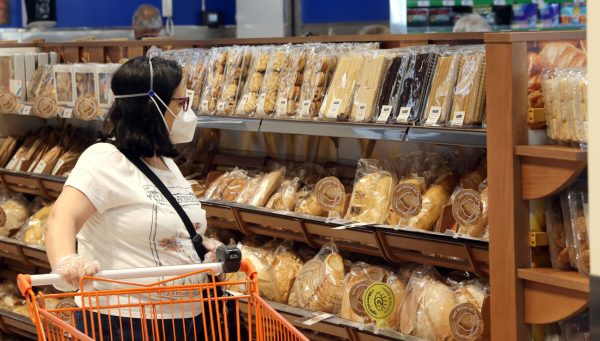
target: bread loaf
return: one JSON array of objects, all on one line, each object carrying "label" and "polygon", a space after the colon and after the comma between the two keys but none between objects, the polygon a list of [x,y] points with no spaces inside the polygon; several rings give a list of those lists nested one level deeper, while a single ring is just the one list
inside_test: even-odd
[{"label": "bread loaf", "polygon": [[14,197],[0,203],[0,236],[7,237],[11,235],[17,230],[23,226],[30,214],[29,209],[29,205],[25,199],[17,197]]},{"label": "bread loaf", "polygon": [[458,178],[456,174],[452,173],[447,173],[442,175],[431,185],[423,196],[422,203],[422,207],[420,213],[416,216],[410,219],[408,223],[409,227],[425,230],[432,230],[434,226],[440,217],[444,206],[448,203],[451,195],[458,182]]},{"label": "bread loaf", "polygon": [[376,224],[380,224],[384,223],[390,203],[394,182],[392,174],[386,171],[377,171],[363,176],[355,183],[350,203],[345,219],[361,223]]},{"label": "bread loaf", "polygon": [[295,202],[296,194],[300,186],[300,182],[298,178],[284,180],[279,188],[271,197],[266,205],[267,208],[271,208],[276,210],[285,211],[291,212],[294,208],[296,201]]},{"label": "bread loaf", "polygon": [[18,145],[18,141],[17,137],[9,136],[5,138],[0,146],[0,167],[5,167],[8,162],[11,158],[17,149]]},{"label": "bread loaf", "polygon": [[247,203],[254,206],[259,207],[264,207],[267,202],[276,189],[279,187],[283,180],[285,173],[285,168],[280,168],[269,173],[262,177],[257,187],[253,189],[255,192],[253,196],[249,199]]},{"label": "bread loaf", "polygon": [[46,227],[47,220],[53,207],[53,203],[51,203],[46,205],[29,218],[29,220],[24,227],[24,232],[22,240],[27,244],[38,245],[45,245],[45,234],[47,226]]}]

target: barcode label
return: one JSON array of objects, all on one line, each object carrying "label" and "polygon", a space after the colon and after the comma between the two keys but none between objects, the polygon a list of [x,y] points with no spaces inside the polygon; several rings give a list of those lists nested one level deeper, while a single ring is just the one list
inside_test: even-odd
[{"label": "barcode label", "polygon": [[392,110],[392,106],[390,105],[383,105],[381,109],[379,117],[378,116],[377,122],[383,122],[383,123],[387,122]]},{"label": "barcode label", "polygon": [[430,5],[430,1],[428,0],[418,0],[417,2],[417,6],[420,7],[429,7]]},{"label": "barcode label", "polygon": [[208,102],[209,104],[208,100],[203,100],[201,104],[201,109],[202,113],[209,113],[209,109]]},{"label": "barcode label", "polygon": [[22,115],[29,115],[31,114],[32,106],[26,105],[25,105],[21,108],[20,113]]},{"label": "barcode label", "polygon": [[401,107],[400,112],[397,118],[397,122],[402,123],[408,123],[408,119],[410,116],[411,111],[411,107]]},{"label": "barcode label", "polygon": [[327,113],[327,118],[337,118],[337,116],[339,113],[341,107],[342,101],[341,99],[333,99],[332,103],[331,104]]},{"label": "barcode label", "polygon": [[65,108],[62,113],[62,117],[65,118],[70,118],[72,117],[73,109],[74,108]]},{"label": "barcode label", "polygon": [[473,0],[461,0],[462,7],[463,6],[473,6]]},{"label": "barcode label", "polygon": [[436,125],[441,115],[442,109],[441,107],[431,107],[430,110],[428,117],[426,121],[426,125]]},{"label": "barcode label", "polygon": [[311,100],[304,100],[302,103],[300,114],[301,117],[309,117],[310,111],[310,109],[312,102]]},{"label": "barcode label", "polygon": [[287,108],[287,98],[283,98],[278,101],[277,112],[279,115],[283,115],[286,114]]},{"label": "barcode label", "polygon": [[459,112],[455,112],[454,118],[452,120],[451,125],[454,126],[462,126],[465,118],[465,112],[463,111],[457,111]]},{"label": "barcode label", "polygon": [[333,316],[333,314],[327,313],[324,313],[320,314],[302,322],[304,324],[309,326],[324,320],[332,316]]},{"label": "barcode label", "polygon": [[40,160],[33,171],[33,173],[42,173],[45,169],[47,165],[45,161],[44,160]]},{"label": "barcode label", "polygon": [[362,122],[365,120],[366,112],[366,104],[362,103],[358,103],[358,107],[356,117],[356,122]]}]

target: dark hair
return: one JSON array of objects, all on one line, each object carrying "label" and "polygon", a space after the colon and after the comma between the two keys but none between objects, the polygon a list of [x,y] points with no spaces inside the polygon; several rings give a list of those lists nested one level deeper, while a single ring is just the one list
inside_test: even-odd
[{"label": "dark hair", "polygon": [[[136,157],[150,157],[157,156],[176,157],[178,153],[171,142],[164,121],[159,115],[164,113],[166,109],[157,98],[156,101],[163,112],[159,113],[155,105],[148,95],[139,97],[123,98],[115,99],[109,113],[109,118],[113,126],[112,134],[115,139],[114,143],[119,149]],[[114,95],[122,95],[146,93],[150,90],[150,72],[149,59],[145,57],[135,57],[124,64],[112,75],[111,86]],[[182,70],[177,62],[160,58],[152,58],[153,74],[153,91],[168,105],[182,79]]]}]

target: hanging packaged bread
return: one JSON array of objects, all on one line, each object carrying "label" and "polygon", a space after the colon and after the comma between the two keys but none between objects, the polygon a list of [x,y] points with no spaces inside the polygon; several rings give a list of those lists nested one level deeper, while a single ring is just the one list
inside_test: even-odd
[{"label": "hanging packaged bread", "polygon": [[316,44],[309,47],[307,53],[307,63],[304,69],[303,78],[300,94],[299,105],[296,109],[296,118],[301,119],[313,119],[317,117],[319,111],[331,79],[332,74],[335,69],[337,61],[335,57],[335,52],[327,45]]},{"label": "hanging packaged bread", "polygon": [[278,91],[284,67],[288,64],[291,57],[291,45],[286,45],[273,48],[271,52],[259,94],[258,94],[256,110],[256,116],[261,117],[271,117],[275,114]]},{"label": "hanging packaged bread", "polygon": [[265,207],[268,208],[274,209],[279,211],[292,212],[295,206],[296,202],[296,194],[300,187],[300,179],[297,177],[290,179],[285,179],[277,190],[270,198]]},{"label": "hanging packaged bread", "polygon": [[0,236],[6,237],[10,236],[23,226],[30,214],[30,206],[28,201],[21,195],[15,195],[0,203]]},{"label": "hanging packaged bread", "polygon": [[240,88],[243,86],[243,82],[248,74],[248,68],[251,58],[252,60],[251,48],[244,46],[234,46],[230,48],[227,60],[224,79],[219,99],[217,103],[216,115],[233,115],[235,111],[237,101],[241,92]]},{"label": "hanging packaged bread", "polygon": [[289,296],[288,305],[319,312],[336,313],[341,304],[343,295],[345,272],[344,260],[333,243],[329,243],[324,246],[314,258],[304,264],[297,276]]},{"label": "hanging packaged bread", "polygon": [[210,52],[207,74],[200,98],[200,114],[211,115],[215,113],[217,109],[217,103],[220,96],[223,83],[226,64],[229,52],[229,48],[223,47],[216,48],[212,48]]},{"label": "hanging packaged bread", "polygon": [[301,87],[303,83],[303,77],[304,71],[307,61],[307,51],[305,45],[298,45],[291,48],[289,56],[282,70],[281,74],[276,103],[276,118],[291,118],[295,116],[297,110],[300,106]]},{"label": "hanging packaged bread", "polygon": [[319,112],[319,119],[332,121],[339,120],[348,120],[352,109],[352,100],[356,84],[363,66],[364,58],[363,56],[364,52],[351,52],[341,56],[337,65],[322,105]]},{"label": "hanging packaged bread", "polygon": [[368,51],[364,54],[363,68],[358,78],[354,92],[351,112],[348,120],[354,122],[371,122],[374,118],[377,108],[377,104],[385,76],[389,69],[391,60],[389,52],[378,50]]},{"label": "hanging packaged bread", "polygon": [[358,163],[354,186],[349,206],[344,219],[359,223],[374,224],[382,224],[384,223],[391,200],[392,193],[395,182],[395,175],[390,171],[391,167],[385,160],[361,159]]},{"label": "hanging packaged bread", "polygon": [[260,46],[251,48],[251,58],[249,61],[248,74],[244,83],[242,92],[235,111],[237,116],[254,116],[256,111],[257,102],[260,90],[263,82],[264,76],[270,56],[271,46]]},{"label": "hanging packaged bread", "polygon": [[446,123],[450,115],[458,71],[462,56],[454,50],[450,50],[440,54],[437,60],[429,91],[425,108],[421,122],[427,126],[440,126]]},{"label": "hanging packaged bread", "polygon": [[567,225],[566,233],[571,237],[567,239],[568,244],[572,245],[572,249],[571,256],[575,256],[571,259],[571,263],[575,265],[581,275],[589,275],[590,271],[589,218],[588,190],[587,183],[582,180],[578,180],[565,191],[561,194],[561,198],[563,210],[563,216],[567,217],[566,221]]},{"label": "hanging packaged bread", "polygon": [[462,51],[464,55],[461,58],[458,69],[458,73],[451,113],[448,124],[455,127],[468,126],[478,126],[482,123],[485,100],[485,48],[482,46],[476,46]]},{"label": "hanging packaged bread", "polygon": [[344,281],[344,292],[341,304],[340,313],[340,317],[353,321],[358,322],[366,326],[373,326],[375,330],[381,329],[396,330],[400,327],[400,310],[406,284],[393,272],[377,266],[372,266],[362,262],[353,264]]}]

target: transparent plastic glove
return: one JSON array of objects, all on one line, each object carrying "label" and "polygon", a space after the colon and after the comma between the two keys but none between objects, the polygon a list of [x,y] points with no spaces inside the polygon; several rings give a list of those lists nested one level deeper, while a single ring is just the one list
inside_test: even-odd
[{"label": "transparent plastic glove", "polygon": [[204,246],[208,251],[204,256],[204,263],[213,263],[217,262],[216,249],[220,246],[224,244],[215,239],[211,238],[205,238],[202,242]]},{"label": "transparent plastic glove", "polygon": [[56,264],[52,272],[60,275],[65,283],[63,284],[55,285],[55,288],[61,291],[76,291],[79,287],[79,281],[81,277],[95,275],[99,270],[99,262],[77,254],[72,254],[60,258]]}]

